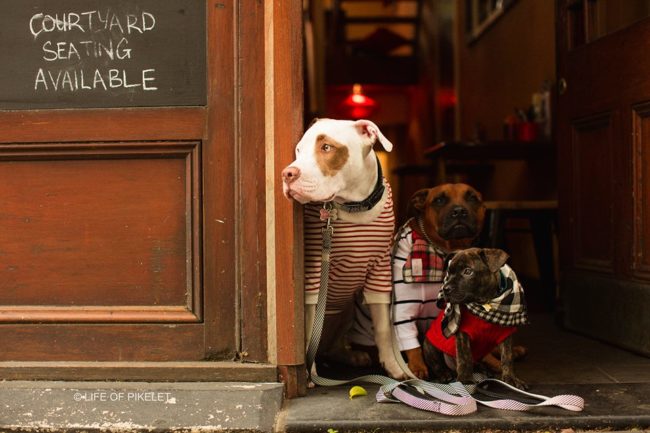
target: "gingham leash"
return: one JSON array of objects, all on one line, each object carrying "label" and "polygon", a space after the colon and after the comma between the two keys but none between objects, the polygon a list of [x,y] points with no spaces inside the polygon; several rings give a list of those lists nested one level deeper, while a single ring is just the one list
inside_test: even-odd
[{"label": "gingham leash", "polygon": [[[401,382],[382,375],[366,375],[347,380],[339,380],[320,377],[312,370],[321,338],[325,315],[328,286],[331,245],[334,229],[331,223],[332,203],[326,202],[323,206],[322,214],[327,221],[322,230],[323,237],[320,286],[312,331],[306,354],[307,369],[311,380],[316,384],[322,386],[332,386],[348,384],[354,382],[367,382],[381,385],[376,395],[376,400],[381,403],[390,402],[401,402],[418,409],[454,416],[470,414],[477,410],[477,402],[489,407],[506,410],[524,411],[543,406],[555,406],[572,411],[581,411],[584,407],[584,399],[574,395],[561,395],[550,397],[524,392],[496,379],[488,379],[475,373],[474,380],[479,384],[475,386],[465,386],[459,382],[453,382],[449,384],[441,384],[428,382],[418,379],[411,379]],[[519,395],[520,399],[502,398],[502,395],[488,389],[490,384],[505,386],[511,393]],[[395,343],[392,348],[396,353],[396,358],[402,369],[411,377],[415,377],[403,360]],[[479,393],[482,398],[476,398]]]},{"label": "gingham leash", "polygon": [[379,389],[376,395],[376,400],[380,403],[401,402],[409,406],[419,409],[446,415],[457,416],[470,414],[477,410],[477,404],[468,391],[460,382],[453,382],[449,384],[441,384],[428,382],[418,379],[411,379],[401,382],[384,385]]},{"label": "gingham leash", "polygon": [[326,223],[322,230],[321,278],[315,313],[314,322],[312,329],[309,343],[307,348],[306,359],[307,370],[311,380],[317,383],[314,379],[317,377],[312,371],[321,337],[325,315],[328,286],[331,245],[334,229],[331,223],[331,217],[330,213],[333,207],[330,202],[323,203],[323,211],[321,211],[321,219],[326,211]]},{"label": "gingham leash", "polygon": [[[502,381],[475,374],[474,379],[477,385],[463,385],[457,381],[447,384],[432,383],[420,380],[411,380],[395,384],[382,386],[376,396],[377,401],[381,403],[398,401],[414,408],[436,412],[448,415],[464,415],[477,411],[477,403],[495,409],[515,411],[527,411],[539,407],[554,406],[571,411],[578,412],[584,410],[584,399],[576,395],[558,395],[550,397],[520,390]],[[494,386],[507,388],[507,393],[492,390]]]},{"label": "gingham leash", "polygon": [[[543,395],[526,392],[512,386],[502,381],[487,378],[483,380],[476,385],[476,390],[472,396],[478,403],[492,408],[515,411],[527,411],[534,408],[548,406],[556,406],[566,410],[578,412],[584,410],[584,399],[576,395],[559,395],[548,397]],[[505,387],[509,394],[513,394],[517,395],[517,399],[511,398],[504,398],[504,393],[492,390],[495,387]]]}]

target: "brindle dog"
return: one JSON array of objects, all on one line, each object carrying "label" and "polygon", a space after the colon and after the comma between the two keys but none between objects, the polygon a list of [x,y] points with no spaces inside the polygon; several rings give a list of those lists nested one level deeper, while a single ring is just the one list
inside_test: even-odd
[{"label": "brindle dog", "polygon": [[[498,249],[485,249],[471,248],[457,252],[449,262],[446,279],[442,289],[444,299],[451,304],[465,304],[474,302],[483,305],[487,304],[498,295],[500,288],[499,271],[506,262],[509,256],[503,251]],[[463,383],[473,383],[474,365],[470,337],[459,329],[455,335],[456,341],[456,366],[457,380]],[[423,343],[423,357],[430,369],[431,376],[443,381],[453,380],[453,374],[446,365],[443,352],[432,345],[427,337]],[[512,336],[511,334],[498,344],[500,350],[501,372],[501,380],[521,389],[527,389],[527,385],[514,374],[513,363],[513,351]]]}]

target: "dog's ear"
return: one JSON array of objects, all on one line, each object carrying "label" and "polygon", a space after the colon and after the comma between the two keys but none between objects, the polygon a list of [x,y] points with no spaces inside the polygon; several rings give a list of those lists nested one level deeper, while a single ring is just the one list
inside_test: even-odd
[{"label": "dog's ear", "polygon": [[469,201],[475,201],[479,203],[481,205],[483,205],[483,199],[482,195],[479,191],[472,187],[468,185],[468,189],[466,193],[466,199]]},{"label": "dog's ear", "polygon": [[321,119],[317,118],[316,116],[309,124],[306,129],[308,129]]},{"label": "dog's ear", "polygon": [[485,248],[480,250],[479,254],[481,258],[486,264],[492,273],[496,272],[508,261],[509,256],[504,250],[498,249]]},{"label": "dog's ear", "polygon": [[448,269],[450,263],[454,257],[457,253],[458,252],[453,252],[446,254],[444,258],[443,270],[445,273]]},{"label": "dog's ear", "polygon": [[[370,137],[371,139],[376,139],[383,147],[388,153],[393,149],[393,145],[382,133],[377,125],[369,120],[361,119],[362,120],[357,120],[354,124],[360,134]],[[374,143],[375,140],[370,141]]]},{"label": "dog's ear", "polygon": [[414,194],[409,201],[407,208],[407,218],[415,217],[423,213],[427,196],[429,192],[429,189],[421,189]]}]

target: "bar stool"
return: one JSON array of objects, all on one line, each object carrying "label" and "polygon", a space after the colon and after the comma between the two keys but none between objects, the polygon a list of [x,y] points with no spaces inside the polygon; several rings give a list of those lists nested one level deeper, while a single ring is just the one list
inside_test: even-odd
[{"label": "bar stool", "polygon": [[546,307],[554,308],[555,302],[555,290],[556,286],[554,253],[553,248],[553,238],[557,224],[557,200],[526,200],[522,201],[485,201],[486,211],[485,225],[481,239],[481,246],[503,249],[507,251],[506,240],[507,222],[509,218],[528,219],[530,230],[532,235],[535,254],[540,276],[540,281],[544,290],[543,301]]}]

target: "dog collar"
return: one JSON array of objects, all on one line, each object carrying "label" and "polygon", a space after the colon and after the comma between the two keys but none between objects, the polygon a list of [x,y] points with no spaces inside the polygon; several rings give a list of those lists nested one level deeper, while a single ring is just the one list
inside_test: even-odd
[{"label": "dog collar", "polygon": [[338,208],[349,213],[355,213],[367,211],[373,208],[382,198],[385,190],[383,179],[383,173],[379,159],[377,157],[377,181],[373,190],[367,198],[361,201],[353,202],[346,202],[341,204],[337,204]]},{"label": "dog collar", "polygon": [[416,218],[418,226],[424,237],[427,242],[433,246],[435,245],[434,243],[429,237],[424,228],[423,220],[421,217],[417,217],[419,218]]}]

